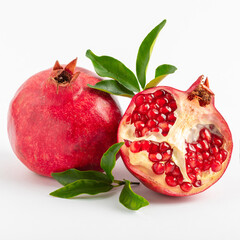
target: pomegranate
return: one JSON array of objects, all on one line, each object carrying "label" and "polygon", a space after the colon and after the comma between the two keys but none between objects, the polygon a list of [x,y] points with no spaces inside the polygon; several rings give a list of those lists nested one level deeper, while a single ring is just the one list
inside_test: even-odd
[{"label": "pomegranate", "polygon": [[222,176],[228,165],[230,160],[233,147],[231,133],[226,122],[214,106],[214,94],[209,88],[208,79],[201,75],[194,84],[185,92],[170,87],[160,86],[148,89],[141,92],[134,96],[120,123],[118,131],[118,142],[125,142],[120,152],[123,160],[126,166],[132,174],[136,176],[141,182],[154,191],[168,195],[175,196],[183,196],[196,194],[205,190],[215,183]]},{"label": "pomegranate", "polygon": [[76,168],[82,170],[101,170],[100,165],[100,160],[104,152],[113,144],[117,141],[117,131],[121,116],[120,110],[113,98],[108,94],[88,87],[87,84],[95,84],[101,80],[93,73],[85,69],[76,66],[77,58],[65,66],[61,66],[57,61],[52,69],[45,70],[31,77],[19,88],[10,105],[8,119],[8,134],[11,145],[17,157],[31,170],[41,175],[48,176],[53,172],[60,172],[72,168]]}]

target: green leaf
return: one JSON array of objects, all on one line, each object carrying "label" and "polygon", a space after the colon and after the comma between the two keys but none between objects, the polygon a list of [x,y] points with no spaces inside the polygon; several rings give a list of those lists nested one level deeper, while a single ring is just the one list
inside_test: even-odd
[{"label": "green leaf", "polygon": [[108,56],[96,56],[91,50],[87,50],[86,55],[92,62],[96,72],[99,76],[103,77],[107,77],[115,79],[117,81],[129,90],[131,91],[138,92],[140,91],[139,85],[137,80],[133,72],[129,69],[122,63],[116,59],[113,58]]},{"label": "green leaf", "polygon": [[160,82],[161,81],[169,74],[175,73],[174,72],[178,69],[175,66],[171,65],[164,64],[159,66],[158,66],[155,72],[155,78],[148,83],[145,88],[146,89],[151,88],[157,86]]},{"label": "green leaf", "polygon": [[94,195],[99,193],[111,191],[110,190],[114,187],[110,184],[112,183],[104,182],[100,181],[91,179],[80,179],[65,186],[55,191],[50,193],[50,195],[57,197],[64,198],[71,198],[77,196],[81,194],[85,194]]},{"label": "green leaf", "polygon": [[134,93],[131,91],[130,91],[118,82],[114,80],[103,80],[97,83],[93,86],[93,85],[88,84],[89,87],[106,92],[110,94],[119,95],[121,96],[132,97],[134,96]]},{"label": "green leaf", "polygon": [[68,184],[76,181],[82,179],[90,179],[107,182],[110,182],[108,177],[104,173],[96,171],[80,171],[76,169],[70,169],[63,172],[55,173],[53,173],[51,174],[53,178],[63,185],[67,185]]},{"label": "green leaf", "polygon": [[126,180],[125,181],[125,185],[120,195],[119,200],[125,207],[131,210],[137,210],[141,208],[142,207],[149,205],[149,203],[146,199],[141,196],[140,196],[133,192],[130,185],[130,181]]},{"label": "green leaf", "polygon": [[103,155],[101,161],[101,167],[106,173],[109,178],[112,182],[114,179],[114,178],[112,174],[112,171],[115,165],[116,161],[116,155],[120,149],[121,147],[124,143],[122,142],[112,145]]},{"label": "green leaf", "polygon": [[136,71],[139,82],[141,85],[143,89],[144,89],[146,82],[146,73],[148,64],[151,54],[153,48],[157,37],[159,33],[166,23],[166,20],[163,20],[160,24],[155,27],[145,38],[141,44],[138,52],[136,64]]}]

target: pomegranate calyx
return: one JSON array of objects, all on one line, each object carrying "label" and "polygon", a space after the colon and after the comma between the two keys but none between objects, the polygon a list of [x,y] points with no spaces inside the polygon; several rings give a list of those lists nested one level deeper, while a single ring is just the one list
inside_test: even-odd
[{"label": "pomegranate calyx", "polygon": [[77,61],[77,57],[63,68],[58,61],[55,62],[52,73],[51,74],[50,79],[55,80],[53,81],[57,83],[57,88],[59,85],[63,86],[67,85],[75,80],[76,80],[80,73],[81,72],[78,72],[74,73],[76,67]]},{"label": "pomegranate calyx", "polygon": [[65,68],[65,71],[70,72],[68,73],[73,74],[74,73],[77,62],[77,58],[76,58],[68,64],[67,65]]},{"label": "pomegranate calyx", "polygon": [[201,80],[199,84],[189,93],[188,98],[190,101],[194,99],[197,99],[199,101],[199,105],[203,107],[210,104],[212,97],[213,95],[214,97],[214,93],[210,90],[209,86],[209,82],[207,76],[206,79],[203,75],[199,78],[201,78]]},{"label": "pomegranate calyx", "polygon": [[55,62],[54,68],[53,66],[53,70],[56,70],[63,69],[63,68],[60,64],[58,60]]}]

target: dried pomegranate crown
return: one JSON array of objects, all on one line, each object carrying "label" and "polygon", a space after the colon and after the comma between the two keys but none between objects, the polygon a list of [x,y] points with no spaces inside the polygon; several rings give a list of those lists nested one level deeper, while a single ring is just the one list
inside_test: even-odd
[{"label": "dried pomegranate crown", "polygon": [[80,73],[81,72],[75,72],[75,70],[77,62],[77,58],[76,58],[64,67],[61,66],[57,60],[54,65],[53,70],[50,76],[50,79],[58,85],[56,86],[64,86],[68,85],[74,81],[75,80],[76,80]]}]

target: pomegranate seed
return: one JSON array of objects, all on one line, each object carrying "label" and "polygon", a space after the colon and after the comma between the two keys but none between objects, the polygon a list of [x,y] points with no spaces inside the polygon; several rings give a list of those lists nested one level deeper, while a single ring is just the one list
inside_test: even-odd
[{"label": "pomegranate seed", "polygon": [[162,106],[164,107],[160,107],[159,111],[161,112],[159,113],[167,114],[171,112],[173,110],[168,106]]},{"label": "pomegranate seed", "polygon": [[180,186],[180,188],[183,190],[181,191],[188,192],[192,189],[192,184],[188,182],[183,182]]},{"label": "pomegranate seed", "polygon": [[158,123],[155,119],[152,120],[151,118],[149,121],[148,119],[147,125],[150,129],[151,128],[155,127]]},{"label": "pomegranate seed", "polygon": [[169,113],[167,117],[168,121],[170,121],[175,122],[176,118],[173,112],[171,113]]},{"label": "pomegranate seed", "polygon": [[175,163],[173,161],[169,161],[165,163],[165,173],[167,174],[172,173],[175,167]]},{"label": "pomegranate seed", "polygon": [[153,97],[158,98],[156,97],[164,96],[165,95],[165,91],[163,90],[158,90],[152,94],[155,96]]},{"label": "pomegranate seed", "polygon": [[177,179],[178,184],[181,185],[183,183],[183,179],[184,180],[182,175],[180,176],[178,176]]},{"label": "pomegranate seed", "polygon": [[178,185],[177,178],[173,176],[169,175],[167,176],[166,176],[165,180],[168,185],[173,187]]},{"label": "pomegranate seed", "polygon": [[203,128],[203,130],[202,128],[199,134],[201,138],[207,140],[208,143],[212,142],[211,141],[211,133],[207,128]]},{"label": "pomegranate seed", "polygon": [[219,152],[219,148],[216,146],[212,146],[214,147],[210,148],[210,153],[214,155],[215,155]]},{"label": "pomegranate seed", "polygon": [[138,106],[142,105],[145,101],[145,96],[143,95],[139,95],[135,98],[135,102],[136,106]]},{"label": "pomegranate seed", "polygon": [[203,167],[203,171],[205,171],[209,170],[211,165],[210,161],[206,160],[204,160]]},{"label": "pomegranate seed", "polygon": [[151,161],[156,162],[163,160],[162,159],[162,155],[159,153],[150,153],[148,157]]},{"label": "pomegranate seed", "polygon": [[152,128],[151,131],[154,132],[159,132],[159,128],[155,127],[156,128]]},{"label": "pomegranate seed", "polygon": [[126,147],[130,147],[131,141],[127,140],[124,140]]},{"label": "pomegranate seed", "polygon": [[148,141],[142,141],[141,146],[142,144],[142,151],[144,151],[144,150],[148,152],[149,152],[150,146],[150,142]]},{"label": "pomegranate seed", "polygon": [[130,151],[134,153],[136,153],[140,151],[141,149],[141,142],[139,141],[133,141],[130,146]]},{"label": "pomegranate seed", "polygon": [[194,172],[197,178],[199,176],[200,178],[201,174],[202,176],[200,168],[196,167],[195,169],[194,167]]},{"label": "pomegranate seed", "polygon": [[136,121],[135,123],[134,121],[134,125],[138,130],[142,130],[145,126],[144,122],[142,121]]},{"label": "pomegranate seed", "polygon": [[160,152],[164,152],[172,148],[170,146],[167,142],[161,142],[159,146],[159,148]]},{"label": "pomegranate seed", "polygon": [[217,146],[220,147],[222,146],[223,142],[223,140],[219,137],[215,135],[212,140],[212,143]]},{"label": "pomegranate seed", "polygon": [[222,149],[221,148],[220,152],[222,155],[222,160],[225,161],[227,157],[228,154],[226,150]]},{"label": "pomegranate seed", "polygon": [[189,151],[196,152],[196,149],[194,145],[192,144],[187,144],[187,148]]},{"label": "pomegranate seed", "polygon": [[166,152],[162,153],[162,161],[167,161],[171,159],[172,154],[172,150],[167,150]]},{"label": "pomegranate seed", "polygon": [[160,122],[164,122],[166,119],[167,117],[165,116],[167,115],[161,114],[157,117],[157,120],[160,124]]},{"label": "pomegranate seed", "polygon": [[142,137],[142,136],[141,132],[136,129],[135,132],[136,137]]},{"label": "pomegranate seed", "polygon": [[221,163],[223,162],[223,157],[221,153],[218,153],[215,157],[215,159]]},{"label": "pomegranate seed", "polygon": [[190,172],[189,174],[188,172],[188,176],[191,180],[193,183],[196,179],[196,175],[194,173]]},{"label": "pomegranate seed", "polygon": [[150,151],[148,152],[152,153],[156,153],[159,152],[159,145],[156,143],[151,143],[150,146]]},{"label": "pomegranate seed", "polygon": [[168,105],[169,105],[169,108],[170,106],[172,110],[175,111],[177,109],[177,105],[175,101],[171,101]]},{"label": "pomegranate seed", "polygon": [[203,157],[201,153],[199,152],[197,152],[196,156],[197,160],[201,162],[203,159]]},{"label": "pomegranate seed", "polygon": [[198,143],[194,144],[194,145],[196,149],[196,151],[201,152],[203,149],[201,144],[199,143]]},{"label": "pomegranate seed", "polygon": [[138,111],[143,114],[147,112],[148,111],[150,107],[149,104],[143,104],[139,106]]},{"label": "pomegranate seed", "polygon": [[201,184],[201,180],[196,180],[193,184],[194,187],[199,187],[203,184]]},{"label": "pomegranate seed", "polygon": [[147,122],[148,120],[148,119],[147,115],[141,115],[141,116],[140,120],[144,122]]},{"label": "pomegranate seed", "polygon": [[217,172],[221,170],[222,166],[220,161],[213,161],[211,165],[211,168],[213,172]]},{"label": "pomegranate seed", "polygon": [[166,132],[161,132],[161,133],[165,138],[168,134],[168,131]]},{"label": "pomegranate seed", "polygon": [[190,165],[188,164],[187,163],[186,168],[187,173],[193,172],[192,171],[192,169]]},{"label": "pomegranate seed", "polygon": [[141,119],[141,115],[139,113],[135,112],[132,114],[132,120],[131,118],[132,123],[136,121],[142,120]]},{"label": "pomegranate seed", "polygon": [[141,135],[144,136],[149,132],[149,128],[148,127],[144,127],[141,132]]},{"label": "pomegranate seed", "polygon": [[169,126],[167,122],[161,122],[157,125],[162,129],[162,132],[168,132],[169,130]]},{"label": "pomegranate seed", "polygon": [[161,132],[164,137],[166,137],[168,134],[169,130],[165,132],[161,131],[163,132]]},{"label": "pomegranate seed", "polygon": [[190,157],[195,158],[196,157],[196,153],[194,152],[188,152],[187,155],[190,159]]},{"label": "pomegranate seed", "polygon": [[189,161],[188,162],[191,168],[195,168],[197,165],[197,160],[194,158],[189,158]]},{"label": "pomegranate seed", "polygon": [[208,149],[209,151],[210,146],[208,142],[206,141],[208,140],[203,140],[198,142],[201,144],[203,150],[207,151]]},{"label": "pomegranate seed", "polygon": [[174,171],[173,169],[172,175],[178,177],[176,176],[181,176],[181,172],[179,167],[177,166],[175,166]]},{"label": "pomegranate seed", "polygon": [[214,156],[210,156],[208,159],[210,162],[215,160],[215,157]]},{"label": "pomegranate seed", "polygon": [[159,175],[163,174],[164,172],[164,165],[161,163],[159,163],[157,162],[153,164],[152,168],[154,172],[155,173]]},{"label": "pomegranate seed", "polygon": [[145,95],[145,101],[149,103],[151,103],[153,101],[154,95],[152,94],[149,94]]},{"label": "pomegranate seed", "polygon": [[161,107],[165,106],[168,102],[169,101],[165,98],[159,98],[156,100],[156,104],[157,103],[159,107]]},{"label": "pomegranate seed", "polygon": [[173,98],[172,94],[168,93],[167,94],[166,92],[165,97],[169,102],[173,100]]},{"label": "pomegranate seed", "polygon": [[159,105],[156,103],[151,103],[150,105],[150,109],[159,109]]},{"label": "pomegranate seed", "polygon": [[197,160],[197,167],[201,169],[202,169],[203,165],[203,160]]},{"label": "pomegranate seed", "polygon": [[147,116],[151,119],[153,119],[157,117],[159,113],[160,112],[156,109],[150,109],[147,114]]},{"label": "pomegranate seed", "polygon": [[129,115],[126,119],[126,123],[130,123],[131,119],[131,115]]},{"label": "pomegranate seed", "polygon": [[208,152],[204,152],[202,153],[203,159],[208,159],[210,155],[210,153]]}]

